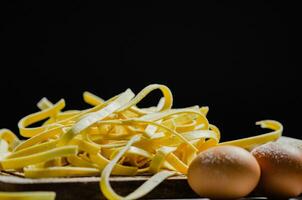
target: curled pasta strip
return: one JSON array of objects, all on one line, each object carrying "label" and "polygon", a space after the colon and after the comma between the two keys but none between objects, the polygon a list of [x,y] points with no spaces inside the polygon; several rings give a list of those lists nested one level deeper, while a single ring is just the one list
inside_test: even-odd
[{"label": "curled pasta strip", "polygon": [[32,128],[28,128],[30,125],[40,121],[57,114],[57,113],[65,107],[65,102],[64,100],[60,100],[57,104],[51,107],[44,110],[40,111],[36,113],[31,114],[23,118],[19,121],[18,126],[20,131],[20,135],[21,135],[24,137],[31,137],[47,129],[47,127],[43,126]]},{"label": "curled pasta strip", "polygon": [[279,122],[272,120],[262,120],[264,121],[260,121],[256,122],[256,125],[260,125],[263,128],[268,128],[274,130],[270,132],[265,134],[255,136],[241,139],[231,141],[220,143],[220,145],[232,145],[239,146],[245,148],[250,149],[256,146],[266,143],[270,141],[274,141],[281,137],[283,130],[283,125]]},{"label": "curled pasta strip", "polygon": [[95,168],[83,167],[59,167],[39,168],[30,168],[30,167],[24,169],[24,173],[25,177],[32,178],[40,178],[59,177],[66,177],[66,176],[70,177],[77,176],[75,177],[88,176],[95,176],[99,175],[99,170]]},{"label": "curled pasta strip", "polygon": [[51,150],[41,152],[30,155],[14,158],[10,158],[0,161],[0,167],[3,169],[17,169],[25,167],[29,165],[31,165],[47,161],[55,158],[64,156],[75,155],[77,152],[77,146],[63,146],[65,147],[61,147],[55,148]]}]

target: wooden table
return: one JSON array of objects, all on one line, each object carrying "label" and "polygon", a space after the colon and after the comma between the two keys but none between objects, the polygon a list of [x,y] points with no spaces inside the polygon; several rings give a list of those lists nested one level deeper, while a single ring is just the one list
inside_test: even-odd
[{"label": "wooden table", "polygon": [[[99,185],[100,177],[89,177],[67,178],[54,178],[32,179],[8,175],[0,175],[0,191],[55,191],[57,195],[56,200],[73,200],[77,199],[96,200],[105,199],[100,190]],[[178,176],[169,178],[163,182],[151,192],[143,198],[146,199],[197,199],[204,200],[208,198],[199,198],[191,189],[187,183],[186,177],[182,176]],[[111,185],[120,195],[126,195],[134,190],[149,178],[147,176],[125,177],[111,177]],[[268,199],[264,197],[250,197],[244,198],[241,200],[255,199]],[[302,197],[298,198],[291,198],[291,200],[302,200]]]}]

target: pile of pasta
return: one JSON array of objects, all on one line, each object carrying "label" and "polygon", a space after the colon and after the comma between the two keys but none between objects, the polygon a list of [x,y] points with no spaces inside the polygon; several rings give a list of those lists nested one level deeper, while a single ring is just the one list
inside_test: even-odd
[{"label": "pile of pasta", "polygon": [[[101,98],[89,92],[84,92],[83,97],[85,102],[93,107],[83,110],[71,110],[63,111],[66,102],[62,100],[54,104],[44,97],[37,105],[40,111],[29,115],[20,120],[18,124],[20,135],[29,139],[21,141],[14,133],[7,129],[1,129],[0,134],[0,171],[5,172],[22,174],[27,178],[69,177],[90,176],[100,176],[100,187],[104,196],[109,199],[139,199],[149,192],[167,178],[174,175],[186,174],[189,165],[199,152],[216,145],[220,145],[220,133],[217,127],[209,123],[206,116],[209,108],[196,106],[176,109],[172,108],[173,100],[172,94],[169,88],[163,85],[155,84],[146,87],[136,95],[129,89],[105,101]],[[116,193],[110,185],[109,179],[110,175],[133,176],[148,173],[151,177],[135,191],[124,197]],[[276,139],[281,136],[282,128],[278,122],[270,120],[258,122],[262,127],[273,129],[272,132],[251,138],[246,138],[224,143],[240,146],[247,148]],[[0,192],[0,199],[8,199],[15,196],[27,196],[33,199],[55,199],[55,194],[51,192],[22,193],[12,192]],[[154,90],[160,90],[163,96],[157,106],[146,108],[138,108],[136,105]],[[33,127],[37,122],[44,123],[40,126]]]}]

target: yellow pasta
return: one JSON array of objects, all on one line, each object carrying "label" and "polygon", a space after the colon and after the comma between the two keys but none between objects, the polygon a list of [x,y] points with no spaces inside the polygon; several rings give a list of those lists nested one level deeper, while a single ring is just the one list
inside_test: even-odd
[{"label": "yellow pasta", "polygon": [[[71,110],[63,111],[66,102],[62,100],[54,104],[45,97],[39,101],[37,106],[40,110],[21,119],[18,124],[20,135],[29,138],[21,142],[14,133],[7,129],[0,129],[0,170],[18,171],[28,178],[92,176],[101,175],[100,182],[100,187],[104,196],[109,199],[134,199],[141,198],[168,177],[179,174],[186,175],[188,167],[198,153],[216,145],[236,145],[247,149],[277,139],[281,136],[283,128],[279,122],[271,120],[266,120],[258,122],[261,127],[272,129],[272,132],[258,136],[220,143],[220,131],[216,126],[209,123],[206,116],[209,110],[207,106],[202,107],[196,106],[178,109],[172,108],[173,102],[172,94],[169,88],[163,85],[155,84],[148,86],[136,95],[129,89],[113,97],[107,101],[89,92],[84,92],[83,97],[85,102],[93,107],[83,110]],[[120,175],[133,176],[141,174],[151,174],[151,178],[130,194],[124,197],[115,193],[109,182],[110,175]],[[55,199],[54,193],[32,192],[0,192],[0,199],[25,199],[29,200],[40,199]],[[140,108],[136,105],[143,100],[146,96],[154,90],[160,90],[163,95],[156,106],[147,108]],[[45,120],[42,126],[32,127],[32,124]]]},{"label": "yellow pasta", "polygon": [[55,192],[44,192],[41,191],[37,192],[0,192],[0,199],[3,200],[54,200],[56,195]]}]

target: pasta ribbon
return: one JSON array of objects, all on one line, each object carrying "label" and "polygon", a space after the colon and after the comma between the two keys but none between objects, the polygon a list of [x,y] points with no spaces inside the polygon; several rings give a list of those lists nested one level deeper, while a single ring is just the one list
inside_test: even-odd
[{"label": "pasta ribbon", "polygon": [[264,144],[270,141],[274,141],[281,137],[283,130],[283,125],[280,123],[276,121],[272,120],[262,120],[264,121],[260,121],[256,122],[256,125],[260,125],[263,128],[268,128],[273,130],[274,131],[265,134],[259,135],[252,137],[245,138],[231,141],[220,143],[220,145],[233,145],[242,147],[247,149],[251,149],[262,144]]},{"label": "pasta ribbon", "polygon": [[38,192],[0,192],[0,199],[3,200],[55,200],[55,196],[56,196],[55,192],[46,192],[40,191]]}]

